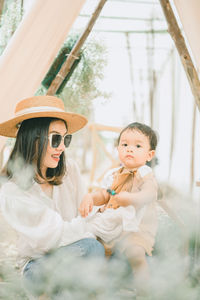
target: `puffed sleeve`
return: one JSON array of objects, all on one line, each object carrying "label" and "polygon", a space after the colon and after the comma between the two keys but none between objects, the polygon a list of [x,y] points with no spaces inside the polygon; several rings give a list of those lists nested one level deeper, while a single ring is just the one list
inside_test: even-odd
[{"label": "puffed sleeve", "polygon": [[138,202],[140,207],[141,206],[151,203],[157,199],[157,194],[158,186],[155,178],[151,168],[150,167],[145,165],[137,169],[136,178],[140,182],[139,187],[139,191],[134,193],[133,194],[134,202]]},{"label": "puffed sleeve", "polygon": [[13,182],[8,182],[1,188],[0,197],[0,204],[2,213],[6,220],[23,238],[30,249],[35,249],[40,252],[45,252],[53,248],[69,244],[82,238],[87,237],[87,234],[85,228],[85,220],[79,217],[75,218],[70,222],[63,221],[60,215],[46,204],[38,197],[29,192],[22,190]]}]

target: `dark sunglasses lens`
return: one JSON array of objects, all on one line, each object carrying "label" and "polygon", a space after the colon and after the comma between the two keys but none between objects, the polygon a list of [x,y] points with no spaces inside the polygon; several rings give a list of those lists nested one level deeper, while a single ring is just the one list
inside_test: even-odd
[{"label": "dark sunglasses lens", "polygon": [[64,143],[65,147],[68,147],[70,144],[72,137],[72,135],[66,135],[64,139]]},{"label": "dark sunglasses lens", "polygon": [[52,137],[52,141],[51,139],[52,146],[51,144],[52,148],[56,148],[60,145],[62,138],[62,136],[57,134],[53,134]]}]

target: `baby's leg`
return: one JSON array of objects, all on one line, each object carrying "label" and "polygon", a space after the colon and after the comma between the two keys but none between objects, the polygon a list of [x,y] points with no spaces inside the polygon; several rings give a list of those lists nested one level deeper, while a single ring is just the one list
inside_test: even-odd
[{"label": "baby's leg", "polygon": [[132,244],[131,246],[124,250],[126,251],[124,252],[128,258],[133,269],[134,276],[137,283],[143,285],[149,278],[149,268],[147,262],[145,253],[145,249],[142,247],[141,246]]},{"label": "baby's leg", "polygon": [[134,286],[140,290],[144,290],[148,286],[149,276],[150,278],[149,271],[149,267],[146,259],[145,250],[142,246],[138,245],[135,241],[131,240],[131,237],[127,237],[121,241],[120,246],[120,251],[122,251],[127,257],[131,265],[133,271],[134,281]]}]

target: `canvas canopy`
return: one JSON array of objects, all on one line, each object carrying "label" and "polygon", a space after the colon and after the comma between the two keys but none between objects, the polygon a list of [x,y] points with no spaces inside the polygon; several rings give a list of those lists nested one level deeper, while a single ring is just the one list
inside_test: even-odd
[{"label": "canvas canopy", "polygon": [[192,0],[188,1],[182,0],[174,0],[174,3],[176,7],[183,29],[191,50],[194,62],[195,63],[198,70],[199,72],[200,70],[200,38],[199,34],[200,22],[199,14],[200,10],[200,1],[198,0]]},{"label": "canvas canopy", "polygon": [[[53,0],[34,0],[29,7],[21,22],[0,58],[0,76],[1,80],[0,99],[1,104],[0,117],[1,122],[2,122],[13,116],[15,105],[18,101],[24,98],[29,97],[35,93],[53,61],[54,60],[72,25],[79,13],[85,0],[61,0],[57,1]],[[2,137],[0,141],[2,144]]]}]

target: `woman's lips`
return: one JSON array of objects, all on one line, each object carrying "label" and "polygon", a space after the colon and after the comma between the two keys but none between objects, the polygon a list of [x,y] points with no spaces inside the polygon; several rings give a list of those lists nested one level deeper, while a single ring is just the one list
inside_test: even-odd
[{"label": "woman's lips", "polygon": [[60,159],[60,155],[52,155],[52,158],[57,162],[59,162]]}]

